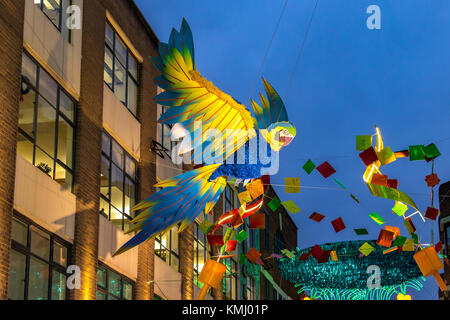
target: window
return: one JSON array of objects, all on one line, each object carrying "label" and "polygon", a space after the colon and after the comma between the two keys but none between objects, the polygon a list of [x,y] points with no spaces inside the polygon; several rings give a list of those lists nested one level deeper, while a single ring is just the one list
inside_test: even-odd
[{"label": "window", "polygon": [[104,82],[109,86],[116,96],[128,109],[134,116],[137,116],[137,111],[139,91],[139,65],[136,59],[117,33],[108,22],[106,25],[105,44],[104,75]]},{"label": "window", "polygon": [[450,254],[450,225],[446,225],[445,232],[446,236],[445,241],[445,245],[446,255],[449,256]]},{"label": "window", "polygon": [[72,4],[72,0],[34,0],[34,4],[39,7],[42,11],[58,30],[62,32],[63,35],[67,38],[70,43],[71,40],[71,30],[67,26],[66,20],[70,17],[66,14],[68,9]]},{"label": "window", "polygon": [[[160,123],[160,139],[161,139],[160,143],[166,150],[167,148],[167,154],[171,157],[172,155],[172,149],[174,148],[175,142],[176,141],[173,141],[169,138],[172,127],[172,125],[164,124],[165,123]],[[166,112],[168,108],[164,106],[161,106],[161,115],[165,113]]]},{"label": "window", "polygon": [[103,131],[102,140],[101,170],[100,174],[101,178],[100,192],[101,190],[100,209],[101,213],[117,226],[120,229],[126,231],[131,227],[130,221],[132,220],[131,209],[136,204],[137,178],[137,162],[109,135]]},{"label": "window", "polygon": [[209,256],[207,248],[207,243],[205,234],[198,228],[198,224],[196,221],[194,224],[194,284],[201,288],[204,285],[198,282],[198,277],[201,271]]},{"label": "window", "polygon": [[283,237],[280,231],[278,229],[275,234],[274,243],[274,252],[277,254],[281,254],[281,250],[282,250],[285,248],[284,241]]},{"label": "window", "polygon": [[222,260],[223,264],[226,266],[226,270],[225,274],[223,278],[223,292],[226,299],[232,300],[236,300],[237,298],[237,287],[238,283],[237,272],[237,264],[235,260],[231,258],[227,258],[227,259]]},{"label": "window", "polygon": [[14,217],[12,227],[12,248],[11,253],[8,297],[12,300],[65,300],[67,297],[67,291],[66,286],[67,280],[66,269],[68,265],[70,250],[69,244],[35,225],[30,222]]},{"label": "window", "polygon": [[132,300],[133,282],[127,278],[101,264],[100,263],[97,273],[97,283],[98,287],[97,292],[97,300]]},{"label": "window", "polygon": [[224,192],[224,213],[228,212],[234,209],[235,209],[234,192],[231,188],[227,185]]},{"label": "window", "polygon": [[256,300],[256,282],[254,278],[249,276],[248,278],[247,276],[247,288],[246,286],[247,299],[245,300]]},{"label": "window", "polygon": [[265,300],[270,300],[271,285],[269,280],[265,278]]},{"label": "window", "polygon": [[155,254],[159,256],[163,260],[168,263],[171,267],[177,271],[179,271],[179,257],[178,226],[174,226],[168,231],[155,237]]},{"label": "window", "polygon": [[28,161],[37,167],[68,190],[72,190],[73,182],[74,143],[75,129],[75,103],[37,63],[24,53],[22,60],[22,74],[21,93],[19,109],[19,126],[17,152]]}]

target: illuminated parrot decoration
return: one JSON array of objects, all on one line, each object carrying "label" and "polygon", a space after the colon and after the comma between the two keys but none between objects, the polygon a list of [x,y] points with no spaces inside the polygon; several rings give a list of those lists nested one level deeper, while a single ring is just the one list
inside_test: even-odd
[{"label": "illuminated parrot decoration", "polygon": [[180,31],[173,29],[168,43],[159,43],[159,57],[150,58],[154,65],[162,74],[153,80],[162,92],[154,98],[155,103],[168,107],[158,121],[163,124],[172,125],[171,139],[182,139],[178,153],[183,155],[190,151],[193,162],[203,166],[158,183],[154,186],[161,189],[135,206],[132,211],[141,211],[132,222],[134,226],[126,233],[139,232],[119,249],[114,255],[122,253],[163,232],[181,222],[179,232],[183,231],[201,212],[210,213],[230,179],[249,180],[258,178],[266,174],[274,174],[271,162],[262,159],[261,154],[268,158],[276,157],[280,149],[286,146],[294,139],[296,132],[295,126],[288,121],[288,116],[283,102],[278,94],[264,78],[263,82],[267,97],[260,94],[262,107],[252,100],[253,116],[247,108],[229,95],[223,92],[199,74],[195,65],[192,31],[184,18]]}]

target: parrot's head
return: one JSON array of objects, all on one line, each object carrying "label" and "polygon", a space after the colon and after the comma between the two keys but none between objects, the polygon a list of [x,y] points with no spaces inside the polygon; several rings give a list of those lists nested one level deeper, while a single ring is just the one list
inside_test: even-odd
[{"label": "parrot's head", "polygon": [[287,146],[295,138],[296,134],[296,128],[292,123],[285,121],[281,122],[277,122],[270,125],[266,131],[266,129],[260,130],[261,134],[270,146],[274,151],[279,151],[283,147]]}]

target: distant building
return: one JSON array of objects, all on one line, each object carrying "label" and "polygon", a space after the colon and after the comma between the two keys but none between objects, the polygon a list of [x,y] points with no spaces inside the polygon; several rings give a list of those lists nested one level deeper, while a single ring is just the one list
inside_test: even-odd
[{"label": "distant building", "polygon": [[[440,185],[439,190],[439,205],[440,211],[439,222],[440,240],[443,246],[443,252],[446,256],[448,260],[450,256],[450,181]],[[439,290],[439,295],[440,299],[450,300],[449,289],[450,291],[450,266],[446,263],[444,263],[444,272],[443,277],[447,284],[448,292],[443,293]]]}]

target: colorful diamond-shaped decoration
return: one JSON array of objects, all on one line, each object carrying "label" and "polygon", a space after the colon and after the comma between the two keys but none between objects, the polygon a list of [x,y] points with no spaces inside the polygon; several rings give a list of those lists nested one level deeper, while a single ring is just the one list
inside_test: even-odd
[{"label": "colorful diamond-shaped decoration", "polygon": [[285,178],[285,193],[300,193],[300,178],[296,177],[292,178]]},{"label": "colorful diamond-shaped decoration", "polygon": [[395,161],[396,159],[394,152],[392,151],[390,147],[387,147],[377,153],[377,156],[383,166]]},{"label": "colorful diamond-shaped decoration", "polygon": [[369,217],[371,217],[377,224],[381,225],[385,223],[385,220],[375,212],[374,212],[370,214],[369,213]]},{"label": "colorful diamond-shaped decoration", "polygon": [[322,255],[323,254],[323,250],[320,246],[316,244],[311,250],[310,253],[312,256],[318,260]]},{"label": "colorful diamond-shaped decoration", "polygon": [[368,229],[362,228],[358,229],[354,229],[355,233],[358,235],[367,235],[369,234],[367,230]]},{"label": "colorful diamond-shaped decoration", "polygon": [[372,145],[372,136],[370,135],[360,135],[356,136],[356,151],[363,151],[371,147]]},{"label": "colorful diamond-shaped decoration", "polygon": [[286,210],[291,214],[293,214],[301,212],[301,209],[296,205],[294,201],[290,200],[286,201],[281,203]]},{"label": "colorful diamond-shaped decoration", "polygon": [[441,155],[441,154],[437,147],[434,143],[431,144],[423,148],[423,151],[427,159],[433,159]]},{"label": "colorful diamond-shaped decoration", "polygon": [[431,207],[428,207],[425,213],[425,217],[431,220],[436,220],[439,214],[439,210],[435,208]]},{"label": "colorful diamond-shaped decoration", "polygon": [[426,176],[425,180],[427,184],[428,187],[433,187],[439,184],[440,183],[440,179],[438,178],[437,174],[432,174],[427,176]]},{"label": "colorful diamond-shaped decoration", "polygon": [[400,202],[396,202],[394,207],[392,208],[392,212],[398,215],[399,216],[403,216],[406,211],[408,210],[408,206]]},{"label": "colorful diamond-shaped decoration", "polygon": [[359,250],[364,256],[368,256],[374,249],[370,244],[366,242],[366,243],[363,244],[359,249]]},{"label": "colorful diamond-shaped decoration", "polygon": [[303,166],[303,168],[308,175],[316,168],[316,165],[309,159]]},{"label": "colorful diamond-shaped decoration", "polygon": [[394,237],[394,233],[390,231],[382,229],[381,229],[379,234],[378,239],[376,243],[381,246],[383,246],[389,248],[391,245]]},{"label": "colorful diamond-shaped decoration", "polygon": [[377,161],[378,161],[378,158],[376,153],[373,147],[370,147],[370,148],[366,150],[359,154],[360,157],[366,166],[368,166]]},{"label": "colorful diamond-shaped decoration", "polygon": [[336,170],[326,161],[317,167],[316,170],[319,171],[324,178],[327,178],[336,172]]},{"label": "colorful diamond-shaped decoration", "polygon": [[414,146],[409,146],[409,153],[410,161],[425,160],[424,145],[412,145]]},{"label": "colorful diamond-shaped decoration", "polygon": [[346,227],[341,217],[340,217],[335,220],[334,219],[331,223],[336,233],[337,233],[341,231],[346,228]]},{"label": "colorful diamond-shaped decoration", "polygon": [[212,225],[209,221],[205,219],[198,227],[204,234],[207,234],[210,230],[212,226]]},{"label": "colorful diamond-shaped decoration", "polygon": [[280,199],[278,197],[274,196],[274,197],[268,204],[269,208],[274,212],[276,212],[276,210],[280,207],[281,203]]},{"label": "colorful diamond-shaped decoration", "polygon": [[241,242],[247,238],[248,237],[248,233],[244,230],[242,230],[235,236],[235,240],[239,241],[240,242]]},{"label": "colorful diamond-shaped decoration", "polygon": [[403,247],[403,246],[407,239],[406,237],[402,236],[398,235],[400,236],[397,236],[392,244],[394,246]]},{"label": "colorful diamond-shaped decoration", "polygon": [[317,222],[321,222],[324,218],[325,216],[320,214],[316,212],[315,212],[308,218]]}]

